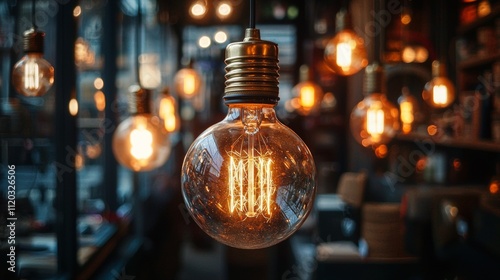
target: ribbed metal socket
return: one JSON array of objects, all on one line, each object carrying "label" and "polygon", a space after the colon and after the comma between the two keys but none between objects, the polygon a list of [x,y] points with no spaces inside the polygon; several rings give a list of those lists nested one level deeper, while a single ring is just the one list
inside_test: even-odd
[{"label": "ribbed metal socket", "polygon": [[350,13],[345,9],[341,9],[336,15],[336,32],[339,32],[344,29],[352,29],[352,19]]},{"label": "ribbed metal socket", "polygon": [[385,93],[386,89],[385,78],[385,72],[383,67],[377,63],[369,64],[365,69],[363,89],[365,96],[376,93]]},{"label": "ribbed metal socket", "polygon": [[44,41],[45,33],[37,30],[34,28],[32,28],[24,32],[23,37],[23,49],[25,53],[35,52],[36,53],[43,53],[44,47]]},{"label": "ribbed metal socket", "polygon": [[151,98],[151,90],[143,88],[137,85],[133,85],[129,87],[129,94],[128,98],[129,112],[131,115],[140,114],[151,114],[150,96]]},{"label": "ribbed metal socket", "polygon": [[245,32],[245,37],[243,41],[229,44],[226,49],[226,57],[225,61],[226,65],[226,76],[224,100],[226,104],[251,103],[266,104],[276,104],[279,100],[279,85],[278,46],[274,42],[265,41],[260,39],[260,32],[258,29],[248,28]]}]

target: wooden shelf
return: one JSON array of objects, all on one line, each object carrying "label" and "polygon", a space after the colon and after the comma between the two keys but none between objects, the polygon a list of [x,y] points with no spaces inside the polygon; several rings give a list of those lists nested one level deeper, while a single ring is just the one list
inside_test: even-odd
[{"label": "wooden shelf", "polygon": [[410,133],[408,134],[398,134],[396,137],[397,140],[408,141],[416,141],[420,140],[431,141],[431,143],[435,143],[437,145],[458,148],[468,149],[481,151],[498,152],[500,153],[500,142],[496,142],[485,140],[472,140],[460,138],[445,137],[438,139],[427,134],[421,133]]},{"label": "wooden shelf", "polygon": [[481,67],[486,66],[500,59],[500,52],[495,53],[482,56],[474,56],[459,62],[458,64],[458,68],[462,70]]},{"label": "wooden shelf", "polygon": [[477,28],[487,24],[491,21],[492,22],[496,17],[500,16],[500,5],[496,5],[495,7],[492,7],[491,12],[487,16],[481,17],[469,23],[459,26],[457,30],[457,34],[461,34],[461,35],[465,34],[469,32],[475,31]]}]

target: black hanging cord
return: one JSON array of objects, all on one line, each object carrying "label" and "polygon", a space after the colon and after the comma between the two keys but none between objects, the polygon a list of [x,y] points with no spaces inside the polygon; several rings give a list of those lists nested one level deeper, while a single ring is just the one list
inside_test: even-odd
[{"label": "black hanging cord", "polygon": [[32,25],[35,30],[37,29],[37,26],[35,22],[35,17],[36,7],[35,0],[32,0],[32,15],[31,13],[32,21]]},{"label": "black hanging cord", "polygon": [[250,0],[250,15],[249,28],[255,29],[256,24],[255,23],[255,5],[255,0]]},{"label": "black hanging cord", "polygon": [[141,37],[142,33],[141,32],[142,17],[141,0],[137,0],[137,5],[138,5],[137,9],[136,26],[136,43],[135,41],[136,47],[135,60],[136,76],[137,82],[141,87],[142,85],[141,84],[139,72],[140,67],[139,62],[139,57],[141,53],[141,42],[142,44]]},{"label": "black hanging cord", "polygon": [[[381,32],[379,32],[375,35],[374,40],[374,61],[380,63],[382,63],[382,59],[383,39],[383,33],[384,28],[380,28]],[[382,1],[384,0],[375,0],[374,3],[374,9],[376,13],[377,13],[382,10]]]}]

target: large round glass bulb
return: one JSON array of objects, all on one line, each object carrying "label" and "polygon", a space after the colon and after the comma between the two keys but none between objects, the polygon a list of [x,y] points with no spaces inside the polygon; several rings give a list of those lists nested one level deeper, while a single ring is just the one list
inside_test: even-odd
[{"label": "large round glass bulb", "polygon": [[366,50],[364,44],[364,40],[351,29],[344,29],[339,32],[331,39],[328,42],[325,48],[324,56],[326,64],[336,73],[344,76],[353,75],[362,69],[367,66],[368,62]]},{"label": "large round glass bulb", "polygon": [[54,83],[54,68],[48,61],[44,59],[42,53],[34,52],[29,52],[19,61],[15,64],[12,73],[12,82],[15,89],[21,94],[28,97],[38,97],[47,93]]},{"label": "large round glass bulb", "polygon": [[188,210],[195,221],[207,234],[222,243],[236,248],[253,249],[268,247],[284,240],[296,231],[303,223],[311,210],[316,190],[315,169],[313,158],[308,148],[298,135],[279,121],[271,105],[234,104],[229,106],[228,114],[225,119],[207,129],[196,139],[187,152],[182,169],[182,193]]},{"label": "large round glass bulb", "polygon": [[162,128],[159,118],[155,117],[150,114],[137,114],[129,117],[119,124],[114,133],[112,140],[112,146],[115,157],[120,164],[136,172],[143,171],[148,171],[158,167],[164,163],[168,157],[171,149],[168,135]]},{"label": "large round glass bulb", "polygon": [[395,135],[399,128],[399,113],[397,108],[389,102],[383,94],[370,94],[357,104],[351,113],[350,122],[351,131],[356,141],[365,147],[372,146],[377,146],[389,142]]}]

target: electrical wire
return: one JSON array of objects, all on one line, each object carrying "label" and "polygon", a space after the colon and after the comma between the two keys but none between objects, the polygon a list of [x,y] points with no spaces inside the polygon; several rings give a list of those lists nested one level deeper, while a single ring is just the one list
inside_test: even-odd
[{"label": "electrical wire", "polygon": [[255,21],[255,0],[250,0],[250,15],[249,28],[255,29],[256,26]]}]

